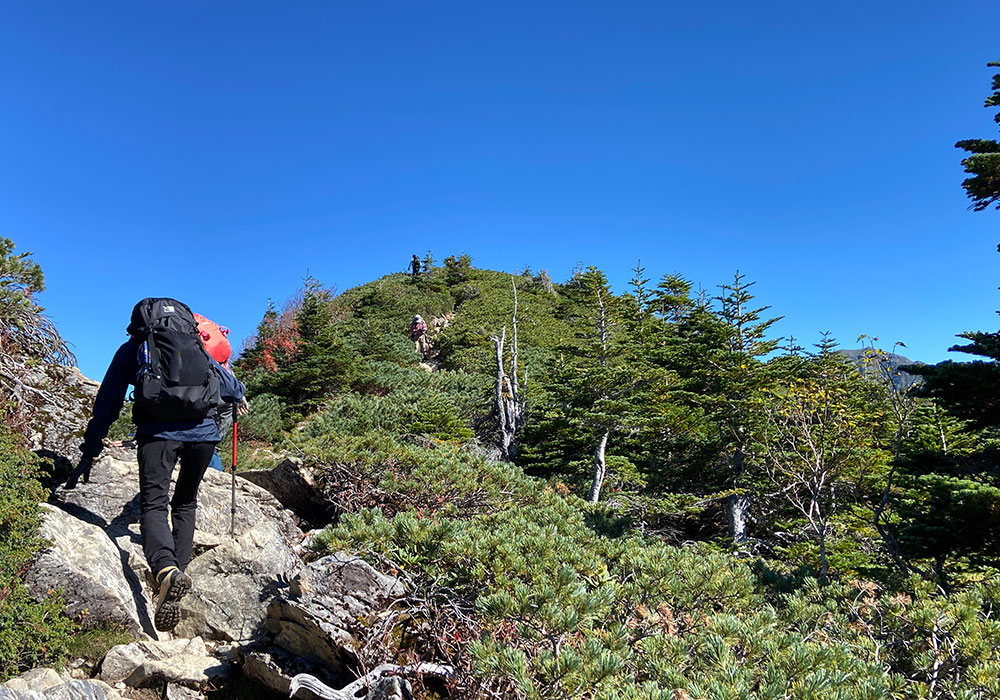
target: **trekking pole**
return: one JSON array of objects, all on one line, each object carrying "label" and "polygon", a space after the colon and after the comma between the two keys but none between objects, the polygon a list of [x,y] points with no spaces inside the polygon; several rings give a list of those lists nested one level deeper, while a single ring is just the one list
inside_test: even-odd
[{"label": "trekking pole", "polygon": [[234,402],[233,407],[232,446],[232,464],[231,468],[232,472],[231,501],[231,536],[235,537],[236,490],[237,443],[238,425],[238,404]]}]

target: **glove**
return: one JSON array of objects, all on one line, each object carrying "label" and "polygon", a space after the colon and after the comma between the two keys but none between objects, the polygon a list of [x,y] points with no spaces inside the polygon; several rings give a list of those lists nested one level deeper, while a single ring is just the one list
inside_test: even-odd
[{"label": "glove", "polygon": [[64,490],[73,490],[82,476],[84,483],[89,483],[90,475],[93,464],[93,458],[87,456],[83,456],[78,465],[67,480],[64,486]]},{"label": "glove", "polygon": [[250,411],[250,406],[248,401],[244,396],[237,405],[236,410],[238,415],[241,416],[245,415]]}]

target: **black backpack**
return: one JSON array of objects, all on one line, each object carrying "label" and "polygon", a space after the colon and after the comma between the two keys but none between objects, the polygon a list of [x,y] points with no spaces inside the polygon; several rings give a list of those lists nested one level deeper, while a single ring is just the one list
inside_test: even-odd
[{"label": "black backpack", "polygon": [[208,354],[202,343],[193,314],[186,304],[168,298],[148,298],[139,302],[133,309],[128,333],[141,343],[139,351],[139,371],[135,381],[133,416],[135,422],[194,422],[213,415],[220,400],[219,378]]}]

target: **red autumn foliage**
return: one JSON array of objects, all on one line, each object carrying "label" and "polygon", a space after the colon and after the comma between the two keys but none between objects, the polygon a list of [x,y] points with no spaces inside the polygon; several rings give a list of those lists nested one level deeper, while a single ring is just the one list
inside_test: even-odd
[{"label": "red autumn foliage", "polygon": [[296,298],[288,303],[279,315],[271,309],[265,316],[259,327],[256,335],[249,338],[245,345],[248,349],[244,354],[241,365],[247,370],[261,368],[269,372],[277,372],[280,367],[286,365],[297,356],[301,339],[296,321],[300,300]]}]

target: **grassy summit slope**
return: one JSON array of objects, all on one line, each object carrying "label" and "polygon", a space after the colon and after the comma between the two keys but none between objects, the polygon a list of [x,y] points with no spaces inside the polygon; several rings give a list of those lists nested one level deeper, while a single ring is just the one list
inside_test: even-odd
[{"label": "grassy summit slope", "polygon": [[499,333],[505,325],[509,336],[512,332],[511,320],[514,306],[514,286],[517,290],[519,339],[528,353],[526,361],[529,365],[535,356],[550,358],[556,349],[574,339],[574,331],[570,324],[584,314],[584,309],[558,293],[544,273],[515,275],[456,264],[449,268],[437,268],[431,275],[413,279],[401,273],[392,274],[344,292],[337,300],[354,323],[348,327],[351,331],[377,327],[388,334],[405,335],[410,320],[417,312],[428,319],[454,313],[453,321],[434,339],[435,353],[445,368],[477,373],[491,371],[492,346],[488,336]]},{"label": "grassy summit slope", "polygon": [[[527,476],[518,465],[493,459],[489,448],[494,354],[489,335],[510,324],[513,302],[510,274],[476,270],[456,260],[415,281],[399,273],[333,296],[314,286],[284,313],[266,322],[240,368],[252,391],[257,422],[268,410],[287,430],[270,430],[271,448],[297,453],[320,470],[323,491],[337,513],[334,522],[316,540],[317,553],[352,550],[406,581],[409,593],[388,616],[370,621],[358,653],[363,665],[420,660],[454,664],[459,672],[447,693],[458,698],[578,698],[672,700],[684,698],[984,698],[1000,696],[1000,629],[993,612],[1000,591],[995,584],[978,584],[947,598],[917,579],[895,589],[841,575],[822,587],[807,571],[759,558],[732,555],[712,541],[677,546],[647,535],[613,503],[586,504],[559,480],[544,481]],[[520,349],[539,403],[548,399],[564,358],[587,343],[580,329],[592,329],[588,307],[573,284],[552,287],[543,276],[516,275]],[[450,320],[432,339],[437,371],[422,369],[406,334],[412,314]],[[444,689],[417,687],[418,697],[430,698]]]}]

